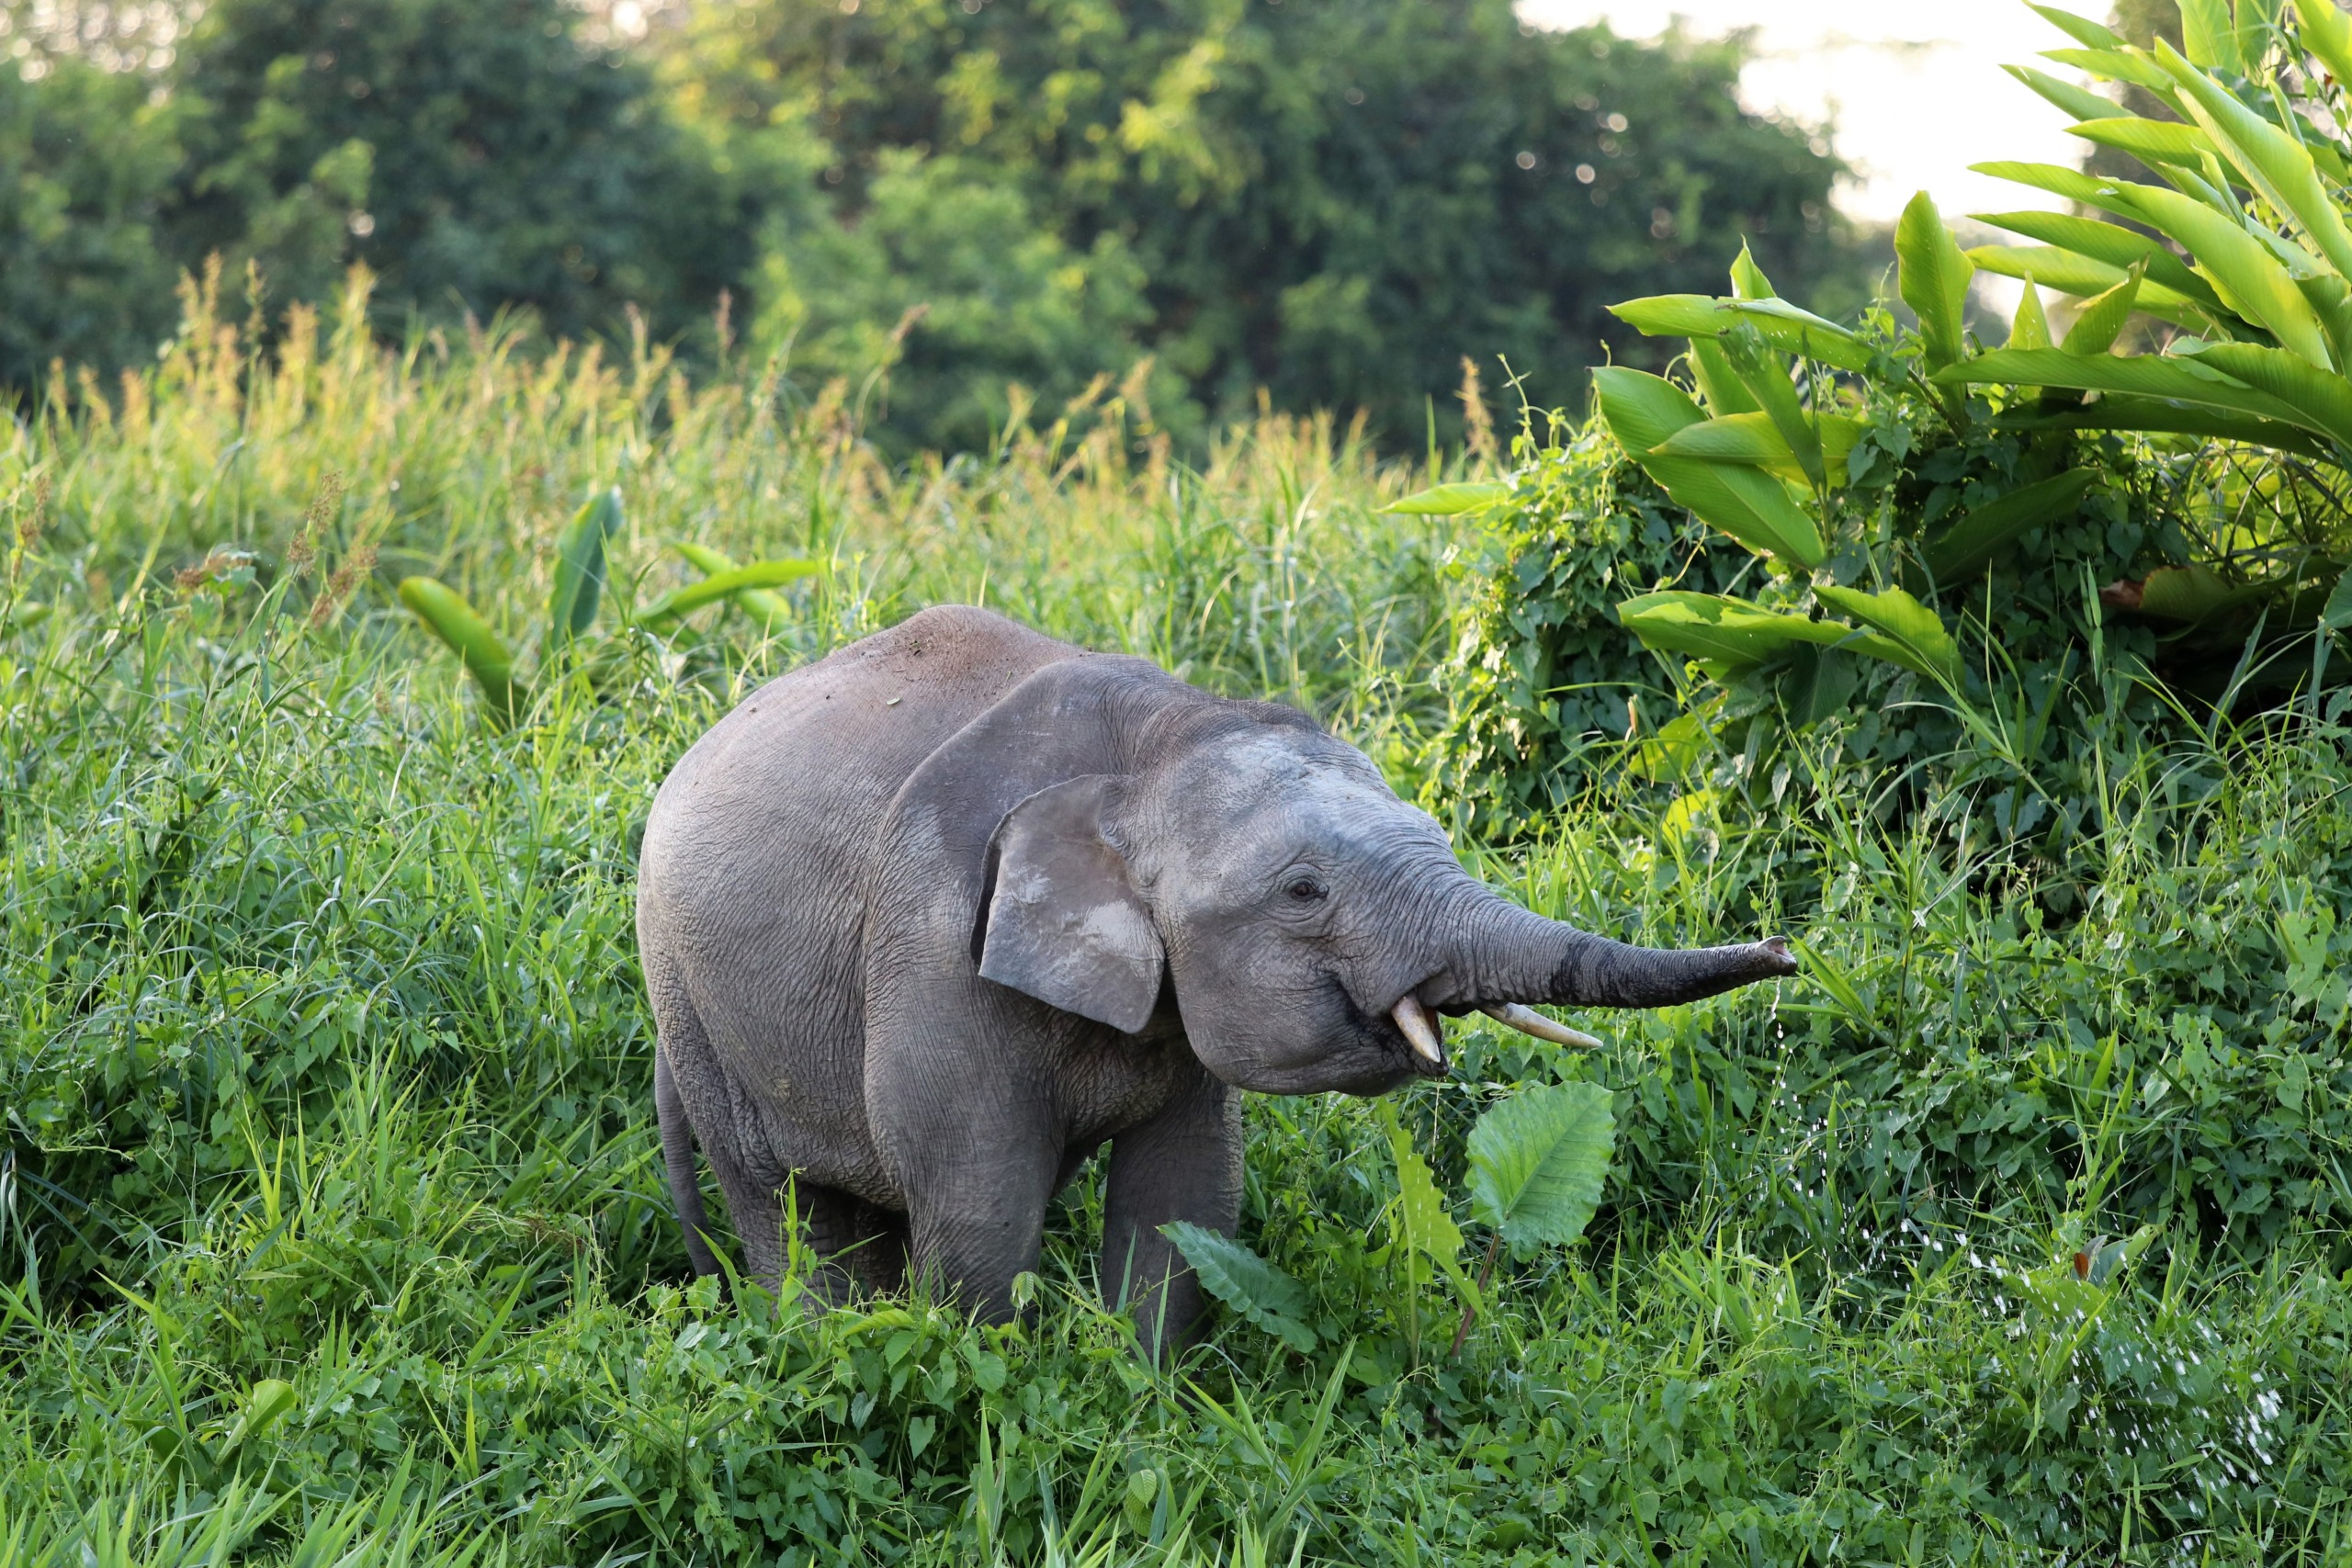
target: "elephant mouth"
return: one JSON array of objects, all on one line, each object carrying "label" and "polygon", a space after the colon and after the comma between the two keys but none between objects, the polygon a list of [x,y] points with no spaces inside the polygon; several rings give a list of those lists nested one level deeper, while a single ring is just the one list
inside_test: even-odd
[{"label": "elephant mouth", "polygon": [[[1432,1011],[1420,1004],[1414,991],[1408,988],[1391,1007],[1376,1014],[1359,1005],[1343,985],[1337,987],[1352,1028],[1359,1037],[1368,1040],[1408,1076],[1427,1078],[1442,1078],[1450,1072],[1450,1054],[1443,1048],[1442,1028]],[[1424,1037],[1424,1048],[1418,1048],[1402,1022],[1409,1009],[1415,1011],[1429,1032]]]}]

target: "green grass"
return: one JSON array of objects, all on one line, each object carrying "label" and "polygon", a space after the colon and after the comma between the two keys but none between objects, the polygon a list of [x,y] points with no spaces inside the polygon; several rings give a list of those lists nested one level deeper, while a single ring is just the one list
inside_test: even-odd
[{"label": "green grass", "polygon": [[[1619,1161],[1587,1245],[1509,1259],[1459,1359],[1446,1355],[1461,1303],[1391,1245],[1395,1175],[1374,1109],[1350,1100],[1254,1100],[1244,1238],[1306,1285],[1319,1348],[1300,1356],[1231,1315],[1181,1368],[1148,1369],[1091,1274],[1100,1204],[1088,1175],[1059,1203],[1029,1326],[985,1331],[923,1300],[739,1311],[687,1273],[659,1178],[630,915],[633,832],[667,764],[749,685],[932,601],[984,602],[1060,635],[1148,654],[1206,685],[1306,705],[1419,788],[1449,650],[1454,524],[1375,514],[1429,476],[1382,465],[1326,426],[1264,420],[1193,473],[1098,410],[945,468],[884,469],[830,407],[783,410],[755,371],[691,388],[659,357],[531,359],[501,339],[377,354],[353,323],[262,364],[198,305],[188,337],[151,384],[27,416],[0,453],[10,545],[0,651],[0,1563],[712,1562],[1015,1563],[2233,1562],[2339,1561],[2352,1550],[2352,1286],[2346,1286],[2342,956],[2352,948],[2347,732],[2325,707],[2109,758],[2097,832],[2066,851],[2092,896],[2062,919],[2027,892],[2048,867],[1948,832],[1960,768],[1866,779],[1816,736],[1790,783],[1696,803],[1640,784],[1603,784],[1532,849],[1464,852],[1538,908],[1664,942],[1786,929],[1807,943],[1810,978],[1660,1014],[1586,1017],[1610,1044],[1589,1060],[1468,1028],[1453,1079],[1406,1093],[1399,1110],[1453,1193],[1474,1116],[1509,1084],[1589,1077],[1618,1089]],[[532,660],[552,536],[593,487],[621,485],[616,592],[643,603],[686,576],[663,541],[826,560],[772,637],[718,610],[673,643],[609,638],[501,734],[388,588],[411,571],[444,577]],[[2091,1238],[2146,1226],[2145,1250],[2116,1271]]]}]

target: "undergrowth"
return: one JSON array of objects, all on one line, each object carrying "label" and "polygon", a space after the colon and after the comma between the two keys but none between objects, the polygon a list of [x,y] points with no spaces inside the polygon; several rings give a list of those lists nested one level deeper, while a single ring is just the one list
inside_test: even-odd
[{"label": "undergrowth", "polygon": [[[1398,1102],[1443,1191],[1460,1190],[1467,1127],[1511,1084],[1587,1079],[1615,1090],[1619,1159],[1585,1245],[1509,1259],[1458,1357],[1447,1301],[1399,1256],[1389,1145],[1367,1103],[1253,1098],[1244,1238],[1306,1287],[1310,1355],[1229,1317],[1178,1368],[1149,1369],[1091,1271],[1100,1199],[1087,1173],[1059,1201],[1029,1325],[989,1331],[921,1298],[817,1314],[691,1284],[660,1180],[630,907],[635,829],[669,761],[752,684],[933,601],[983,602],[1065,637],[1147,654],[1204,685],[1299,703],[1368,749],[1409,793],[1440,777],[1428,741],[1447,721],[1456,525],[1376,513],[1437,475],[1386,467],[1328,425],[1268,419],[1231,433],[1204,469],[1178,468],[1102,405],[945,468],[888,468],[837,407],[787,408],[756,368],[692,386],[654,352],[528,360],[502,339],[371,347],[356,297],[334,331],[298,328],[266,362],[195,299],[189,332],[153,378],[26,413],[0,452],[10,543],[0,646],[0,1562],[2335,1562],[2352,1550],[2346,981],[2352,732],[2332,697],[2245,721],[2086,730],[2073,755],[2105,793],[2064,852],[2084,897],[2053,912],[2023,851],[1960,833],[1988,785],[1962,755],[1874,763],[1833,724],[1787,743],[1787,780],[1706,793],[1596,768],[1536,835],[1464,855],[1532,907],[1628,937],[1682,943],[1783,930],[1804,943],[1804,977],[1661,1013],[1583,1016],[1607,1046],[1583,1057],[1458,1025],[1456,1072]],[[719,606],[692,647],[641,637],[555,682],[502,734],[388,589],[414,571],[447,580],[526,647],[548,589],[548,542],[593,488],[617,482],[627,522],[607,547],[624,602],[684,580],[664,542],[825,561],[767,634]],[[2097,714],[2112,671],[2090,668],[2075,706]]]}]

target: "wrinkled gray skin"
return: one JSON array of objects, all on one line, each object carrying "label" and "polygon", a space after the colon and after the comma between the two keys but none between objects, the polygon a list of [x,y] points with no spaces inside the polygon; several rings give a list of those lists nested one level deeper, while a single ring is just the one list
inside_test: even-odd
[{"label": "wrinkled gray skin", "polygon": [[1242,1190],[1238,1092],[1376,1094],[1443,1066],[1417,1058],[1389,1015],[1408,991],[1442,1015],[1505,1001],[1643,1008],[1691,1000],[1794,968],[1777,942],[1677,953],[1634,949],[1544,919],[1504,901],[1462,871],[1436,822],[1396,798],[1364,756],[1289,709],[1210,697],[1139,659],[1086,653],[978,609],[942,606],[765,685],[698,740],[662,786],[642,840],[638,916],[642,961],[659,1028],[654,1089],[670,1182],[697,1271],[713,1272],[692,1159],[698,1142],[722,1187],[752,1276],[773,1284],[782,1262],[779,1193],[789,1177],[828,1290],[899,1282],[910,1258],[987,1319],[1008,1317],[1013,1277],[1036,1266],[1049,1198],[1107,1140],[1103,1289],[1136,1304],[1148,1343],[1188,1333],[1200,1310],[1197,1283],[1157,1228],[1180,1219],[1231,1234]]}]

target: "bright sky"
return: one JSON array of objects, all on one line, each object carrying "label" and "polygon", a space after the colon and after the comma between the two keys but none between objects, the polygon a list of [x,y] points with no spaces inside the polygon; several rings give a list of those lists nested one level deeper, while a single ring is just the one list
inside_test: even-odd
[{"label": "bright sky", "polygon": [[[1567,27],[1606,19],[1621,36],[1653,37],[1679,14],[1695,32],[1714,35],[1754,25],[1758,55],[1742,83],[1752,107],[1785,110],[1812,124],[1834,120],[1836,147],[1862,177],[1839,198],[1842,209],[1859,220],[1891,220],[1919,188],[1930,191],[1948,220],[1976,211],[2061,205],[2056,197],[1967,173],[1967,164],[1999,158],[2075,164],[2086,145],[2063,130],[2070,118],[1998,70],[2001,63],[2030,63],[2071,82],[2078,73],[2034,57],[2072,42],[2017,0],[1521,0],[1521,15],[1536,25]],[[2066,8],[2104,17],[2106,0],[2083,0]]]}]

